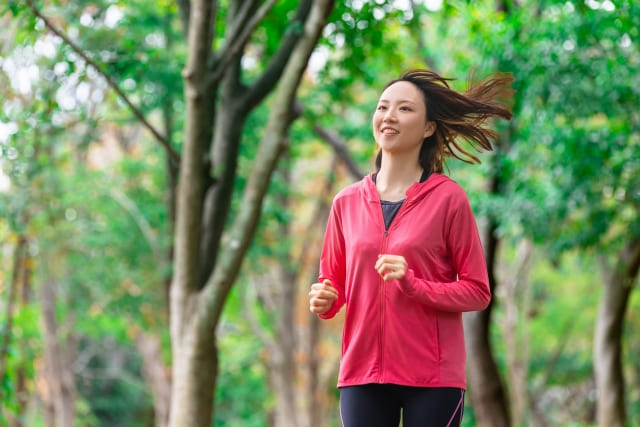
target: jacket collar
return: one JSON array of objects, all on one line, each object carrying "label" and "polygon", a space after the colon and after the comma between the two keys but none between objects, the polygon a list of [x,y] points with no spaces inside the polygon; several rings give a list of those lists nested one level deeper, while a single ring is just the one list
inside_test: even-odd
[{"label": "jacket collar", "polygon": [[[436,173],[432,173],[427,180],[421,183],[417,182],[410,186],[406,192],[406,203],[414,203],[420,200],[441,184],[451,180],[447,176]],[[380,201],[379,195],[375,184],[372,178],[373,174],[372,173],[365,176],[360,182],[361,191],[366,201],[379,203]]]}]

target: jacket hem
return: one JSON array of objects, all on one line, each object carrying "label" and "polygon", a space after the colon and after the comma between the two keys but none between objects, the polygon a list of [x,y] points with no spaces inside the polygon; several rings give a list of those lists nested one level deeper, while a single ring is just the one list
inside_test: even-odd
[{"label": "jacket hem", "polygon": [[338,381],[337,388],[340,388],[350,386],[355,386],[369,384],[390,384],[413,387],[434,388],[458,388],[466,391],[466,383],[454,382],[416,382],[397,380],[379,381],[372,378],[364,378],[362,379],[355,379],[347,381]]}]

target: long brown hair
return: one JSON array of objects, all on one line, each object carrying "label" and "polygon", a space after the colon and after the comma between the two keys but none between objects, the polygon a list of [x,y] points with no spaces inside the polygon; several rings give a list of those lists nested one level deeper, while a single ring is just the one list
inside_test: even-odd
[{"label": "long brown hair", "polygon": [[[454,157],[470,164],[481,162],[469,149],[462,148],[460,139],[468,141],[475,151],[492,150],[491,140],[497,139],[500,135],[494,130],[484,126],[491,117],[500,117],[508,120],[512,118],[512,113],[507,104],[511,99],[514,91],[510,86],[514,79],[510,73],[494,73],[474,83],[474,73],[470,74],[468,88],[465,92],[458,92],[450,88],[448,82],[455,79],[443,77],[429,70],[417,69],[406,72],[397,79],[393,80],[386,85],[385,89],[398,81],[406,81],[415,85],[423,94],[427,115],[427,121],[435,121],[436,129],[432,135],[424,139],[419,156],[419,163],[426,172],[442,173],[445,157]],[[379,151],[376,160],[377,169],[381,167],[382,152]]]}]

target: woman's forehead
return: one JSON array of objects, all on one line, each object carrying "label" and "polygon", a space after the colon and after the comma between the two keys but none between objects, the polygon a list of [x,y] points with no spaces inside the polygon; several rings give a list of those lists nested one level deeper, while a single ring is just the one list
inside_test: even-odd
[{"label": "woman's forehead", "polygon": [[421,92],[413,83],[405,81],[399,81],[392,84],[384,90],[380,96],[379,102],[398,102],[402,100],[410,102],[423,104],[423,97]]}]

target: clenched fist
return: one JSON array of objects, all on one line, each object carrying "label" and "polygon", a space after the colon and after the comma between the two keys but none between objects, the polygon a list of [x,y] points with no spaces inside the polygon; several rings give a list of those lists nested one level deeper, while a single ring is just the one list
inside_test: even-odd
[{"label": "clenched fist", "polygon": [[316,283],[312,285],[309,294],[310,312],[317,314],[323,314],[329,311],[333,303],[338,297],[338,292],[332,285],[330,280],[326,279],[321,283]]},{"label": "clenched fist", "polygon": [[404,277],[407,267],[407,263],[404,257],[399,255],[383,254],[378,256],[375,266],[376,271],[382,276],[384,281],[391,279],[400,279]]}]

